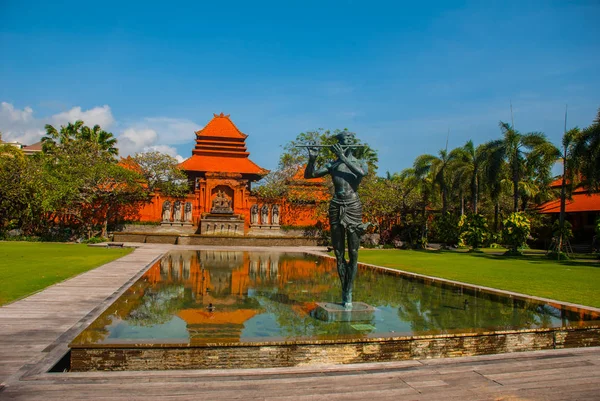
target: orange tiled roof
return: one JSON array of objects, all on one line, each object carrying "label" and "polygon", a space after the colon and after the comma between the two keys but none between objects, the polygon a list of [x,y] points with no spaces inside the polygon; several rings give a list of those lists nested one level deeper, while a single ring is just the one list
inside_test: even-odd
[{"label": "orange tiled roof", "polygon": [[224,115],[224,113],[220,113],[220,115],[215,114],[212,120],[202,129],[196,132],[196,136],[201,137],[232,138],[246,139],[247,135],[241,132],[230,119],[230,115]]},{"label": "orange tiled roof", "polygon": [[[565,211],[569,213],[591,211],[600,211],[600,194],[592,194],[590,195],[581,193],[572,195],[572,200],[566,200],[565,207]],[[547,202],[541,205],[538,210],[541,213],[547,214],[554,213],[560,213],[560,199]]]},{"label": "orange tiled roof", "polygon": [[262,168],[246,157],[228,157],[220,156],[198,155],[194,154],[179,165],[180,168],[187,171],[210,172],[238,173],[247,174],[267,175],[268,170]]},{"label": "orange tiled roof", "polygon": [[212,120],[201,130],[196,132],[196,146],[192,152],[192,156],[180,164],[180,168],[187,171],[208,172],[217,172],[251,174],[262,176],[267,174],[269,170],[266,170],[257,165],[248,158],[249,154],[246,149],[245,140],[248,136],[242,133],[233,123],[228,116],[222,113],[219,115],[215,114]]},{"label": "orange tiled roof", "polygon": [[326,180],[322,177],[308,179],[304,178],[304,172],[306,168],[306,165],[298,166],[296,173],[288,180],[292,183],[305,183],[324,184]]},{"label": "orange tiled roof", "polygon": [[118,165],[135,172],[142,174],[142,170],[138,163],[130,156],[128,156],[125,158],[121,157],[121,158],[118,163]]}]

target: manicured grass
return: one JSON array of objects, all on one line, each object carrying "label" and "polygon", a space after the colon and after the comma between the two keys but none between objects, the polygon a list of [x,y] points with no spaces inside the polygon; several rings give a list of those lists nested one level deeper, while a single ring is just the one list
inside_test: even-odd
[{"label": "manicured grass", "polygon": [[109,262],[130,253],[133,249],[129,248],[112,249],[97,247],[90,247],[84,244],[39,243],[25,242],[0,242],[0,305],[19,299],[61,281]]},{"label": "manicured grass", "polygon": [[359,252],[359,261],[366,263],[474,284],[590,306],[600,307],[600,264],[596,261],[572,261],[560,262],[547,259],[544,255],[529,255],[517,258],[500,256],[488,253],[470,253],[450,251],[370,250],[366,249]]}]

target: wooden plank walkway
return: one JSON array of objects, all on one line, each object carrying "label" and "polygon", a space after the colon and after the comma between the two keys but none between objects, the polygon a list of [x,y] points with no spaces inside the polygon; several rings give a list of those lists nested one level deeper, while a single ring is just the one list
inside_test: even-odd
[{"label": "wooden plank walkway", "polygon": [[379,400],[495,400],[499,401],[534,400],[600,400],[600,347],[441,359],[417,360],[382,363],[267,369],[198,370],[135,372],[45,373],[66,352],[68,342],[103,310],[160,255],[174,245],[142,245],[131,254],[0,309],[0,400],[146,400],[153,398],[172,400],[235,400],[362,400],[371,398]]}]

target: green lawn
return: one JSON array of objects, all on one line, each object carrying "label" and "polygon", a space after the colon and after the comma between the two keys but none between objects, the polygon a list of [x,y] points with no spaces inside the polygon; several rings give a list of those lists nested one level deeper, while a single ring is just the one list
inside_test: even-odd
[{"label": "green lawn", "polygon": [[0,242],[0,305],[19,299],[61,281],[109,262],[130,253],[133,249],[129,248],[122,248],[112,249],[97,247],[90,247],[84,244],[39,243],[33,242]]},{"label": "green lawn", "polygon": [[504,257],[487,252],[483,253],[468,253],[452,251],[442,251],[376,250],[360,249],[359,260],[361,262],[474,284],[596,307],[600,307],[600,264],[596,261],[577,261],[559,262],[547,259],[544,255],[529,255],[519,258]]}]

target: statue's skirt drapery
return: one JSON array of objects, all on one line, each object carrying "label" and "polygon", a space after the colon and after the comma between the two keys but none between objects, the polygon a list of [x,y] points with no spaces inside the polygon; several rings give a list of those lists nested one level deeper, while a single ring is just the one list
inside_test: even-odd
[{"label": "statue's skirt drapery", "polygon": [[349,200],[342,200],[334,198],[331,201],[329,207],[329,218],[331,226],[338,225],[343,226],[348,232],[352,233],[359,230],[359,236],[362,228],[362,205],[359,198],[357,197]]}]

